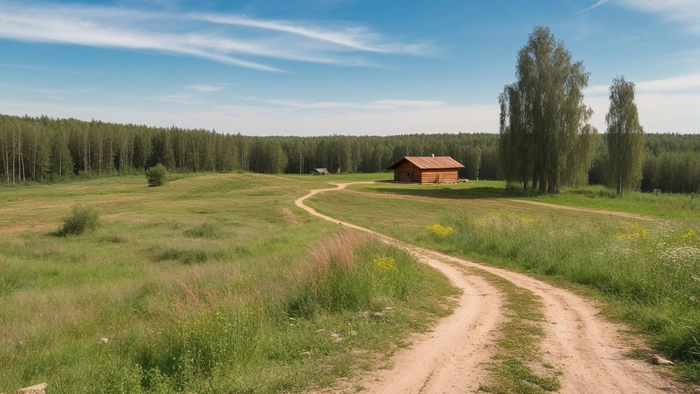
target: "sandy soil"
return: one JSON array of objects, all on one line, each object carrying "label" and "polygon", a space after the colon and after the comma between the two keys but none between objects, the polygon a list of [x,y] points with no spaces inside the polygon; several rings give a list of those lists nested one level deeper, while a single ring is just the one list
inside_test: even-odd
[{"label": "sandy soil", "polygon": [[475,274],[468,274],[456,268],[460,266],[478,268],[507,279],[517,286],[531,291],[543,299],[545,320],[543,327],[546,335],[542,343],[542,359],[562,371],[560,393],[667,393],[681,392],[672,382],[660,374],[661,367],[625,357],[631,345],[619,334],[627,329],[622,325],[611,323],[602,317],[594,303],[567,290],[561,289],[525,275],[478,264],[434,251],[405,244],[370,230],[323,215],[303,204],[304,200],[320,192],[343,189],[349,184],[339,184],[337,188],[315,190],[296,200],[295,204],[314,215],[347,227],[376,234],[384,240],[406,248],[428,264],[444,273],[454,285],[463,289],[464,293],[454,314],[442,320],[430,334],[416,337],[413,346],[398,353],[395,358],[394,368],[366,376],[360,382],[369,393],[461,393],[476,392],[480,383],[486,383],[487,375],[483,363],[490,359],[489,343],[498,335],[495,329],[502,320],[502,296],[491,286]]}]

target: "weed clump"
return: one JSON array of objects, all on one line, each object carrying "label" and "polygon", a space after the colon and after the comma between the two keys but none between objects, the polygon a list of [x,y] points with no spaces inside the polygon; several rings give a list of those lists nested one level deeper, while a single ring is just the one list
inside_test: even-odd
[{"label": "weed clump", "polygon": [[206,222],[191,229],[184,231],[184,236],[192,238],[196,238],[217,239],[221,237],[221,235],[217,227],[210,223]]},{"label": "weed clump", "polygon": [[63,226],[58,230],[57,235],[61,236],[80,235],[88,231],[95,231],[99,226],[99,214],[92,208],[82,206],[79,202],[72,207],[70,215],[63,219]]},{"label": "weed clump", "polygon": [[208,253],[206,251],[197,249],[190,250],[186,250],[173,248],[169,248],[163,252],[158,256],[157,260],[161,261],[164,260],[177,260],[183,264],[188,265],[196,263],[204,263],[208,261],[209,257]]},{"label": "weed clump", "polygon": [[166,167],[159,163],[155,166],[150,168],[146,171],[146,176],[148,183],[149,187],[161,186],[167,184],[168,174]]}]

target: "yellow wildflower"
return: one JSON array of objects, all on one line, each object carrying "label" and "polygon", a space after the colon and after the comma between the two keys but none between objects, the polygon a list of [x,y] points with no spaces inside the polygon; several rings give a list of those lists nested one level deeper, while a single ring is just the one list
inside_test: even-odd
[{"label": "yellow wildflower", "polygon": [[397,269],[394,258],[389,257],[382,257],[374,260],[374,262],[376,266],[380,271],[385,272],[393,272],[397,271]]},{"label": "yellow wildflower", "polygon": [[430,231],[432,234],[439,235],[443,235],[443,236],[451,234],[453,232],[453,228],[451,227],[443,226],[439,224],[432,224],[434,225],[426,226],[426,229]]}]

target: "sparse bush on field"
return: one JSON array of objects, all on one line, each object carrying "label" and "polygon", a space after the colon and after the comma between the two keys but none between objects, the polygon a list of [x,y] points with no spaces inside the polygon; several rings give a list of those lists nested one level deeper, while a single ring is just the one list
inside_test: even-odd
[{"label": "sparse bush on field", "polygon": [[146,172],[146,176],[148,181],[148,185],[152,187],[161,186],[167,183],[168,175],[167,169],[160,163],[155,166],[150,168]]},{"label": "sparse bush on field", "polygon": [[209,255],[206,251],[199,249],[188,250],[172,248],[169,248],[163,252],[158,256],[157,260],[177,260],[183,264],[187,265],[195,263],[204,263],[208,261]]},{"label": "sparse bush on field", "polygon": [[70,215],[63,219],[63,225],[59,230],[57,234],[60,236],[76,235],[80,235],[87,231],[93,231],[99,227],[99,214],[92,208],[82,206],[79,202],[72,207]]},{"label": "sparse bush on field", "polygon": [[219,230],[216,226],[210,223],[206,222],[191,229],[189,229],[184,231],[184,236],[192,238],[199,238],[216,239],[221,237]]}]

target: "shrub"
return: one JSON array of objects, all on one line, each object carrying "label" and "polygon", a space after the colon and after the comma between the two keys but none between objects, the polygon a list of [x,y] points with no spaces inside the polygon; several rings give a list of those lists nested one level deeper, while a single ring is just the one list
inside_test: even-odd
[{"label": "shrub", "polygon": [[80,235],[87,231],[93,231],[99,227],[99,215],[95,210],[89,207],[85,207],[78,203],[72,207],[71,214],[64,219],[62,228],[58,230],[58,235],[62,236],[75,235]]},{"label": "shrub", "polygon": [[148,181],[148,185],[152,187],[161,186],[167,183],[168,174],[167,169],[160,163],[155,166],[150,168],[146,172],[146,176]]}]

